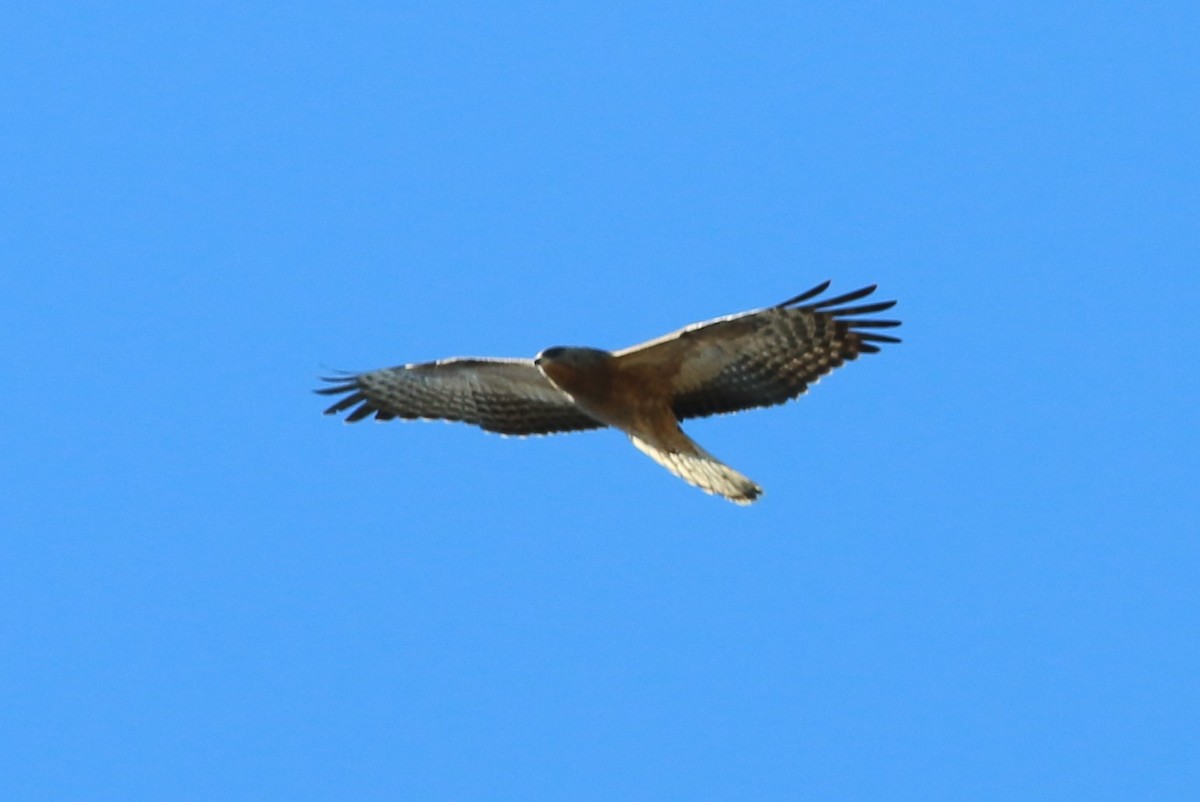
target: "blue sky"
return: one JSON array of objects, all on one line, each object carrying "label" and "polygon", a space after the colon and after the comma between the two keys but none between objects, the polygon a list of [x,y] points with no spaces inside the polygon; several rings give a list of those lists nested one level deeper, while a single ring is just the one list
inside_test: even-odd
[{"label": "blue sky", "polygon": [[[1189,335],[1200,293],[1200,14],[1193,3],[503,4],[40,4],[6,12],[0,51],[0,328],[5,348],[0,581],[0,796],[6,799],[1194,799],[1200,770],[1200,648],[1197,378]],[[679,483],[612,431],[518,441],[433,422],[345,425],[320,415],[316,375],[466,354],[529,356],[555,343],[620,348],[694,321],[778,302],[830,277],[839,291],[877,282],[904,322],[902,344],[843,368],[790,406],[689,423],[690,434],[767,489],[762,503],[741,509]]]}]

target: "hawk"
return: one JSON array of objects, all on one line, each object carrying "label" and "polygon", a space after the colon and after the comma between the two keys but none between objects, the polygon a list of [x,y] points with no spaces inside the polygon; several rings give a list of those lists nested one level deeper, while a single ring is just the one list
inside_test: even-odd
[{"label": "hawk", "polygon": [[781,404],[804,393],[811,383],[860,354],[878,352],[880,344],[901,342],[876,330],[899,326],[901,322],[860,317],[890,309],[895,300],[847,306],[874,293],[875,285],[818,301],[828,282],[774,306],[697,323],[648,342],[612,352],[590,347],[550,347],[531,359],[454,358],[321,379],[333,384],[315,392],[343,396],[325,411],[326,415],[350,411],[344,420],[438,419],[466,422],[503,435],[527,436],[613,427],[628,435],[633,445],[687,483],[738,504],[750,504],[763,493],[758,484],[714,457],[680,430],[682,420]]}]

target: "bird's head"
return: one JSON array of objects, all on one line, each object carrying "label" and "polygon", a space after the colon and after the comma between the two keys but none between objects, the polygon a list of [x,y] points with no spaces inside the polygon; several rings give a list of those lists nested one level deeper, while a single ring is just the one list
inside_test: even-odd
[{"label": "bird's head", "polygon": [[612,357],[606,350],[584,347],[572,347],[556,346],[541,351],[535,359],[535,363],[540,367],[548,365],[559,365],[579,369],[597,366]]}]

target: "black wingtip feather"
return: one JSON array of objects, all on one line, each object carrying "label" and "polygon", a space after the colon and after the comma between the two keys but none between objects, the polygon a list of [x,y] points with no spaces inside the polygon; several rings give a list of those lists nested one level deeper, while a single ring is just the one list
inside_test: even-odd
[{"label": "black wingtip feather", "polygon": [[351,392],[358,389],[357,383],[350,383],[329,387],[317,388],[313,390],[314,393],[322,395],[336,395],[342,393]]},{"label": "black wingtip feather", "polygon": [[902,342],[901,338],[892,336],[873,333],[856,332],[858,340],[864,342],[894,343],[898,343]]},{"label": "black wingtip feather", "polygon": [[350,413],[345,419],[345,423],[351,423],[359,421],[369,416],[377,410],[368,402],[364,402]]},{"label": "black wingtip feather", "polygon": [[777,304],[777,308],[781,308],[790,306],[801,303],[814,297],[825,291],[831,285],[831,280],[827,280],[811,289],[801,294],[781,303]]},{"label": "black wingtip feather", "polygon": [[848,321],[851,326],[855,328],[889,328],[901,326],[901,321],[895,320],[855,320],[853,321]]},{"label": "black wingtip feather", "polygon": [[314,390],[315,393],[326,395],[332,395],[358,389],[358,374],[350,371],[337,371],[338,375],[328,375],[318,376],[318,380],[334,385],[331,387],[321,387]]},{"label": "black wingtip feather", "polygon": [[[863,298],[873,293],[876,289],[878,285],[871,285],[855,291],[839,296],[821,301],[817,303],[808,305],[804,308],[814,311],[824,309]],[[841,314],[841,310],[838,310],[838,314]]]},{"label": "black wingtip feather", "polygon": [[339,400],[324,411],[326,415],[338,414],[360,403],[369,403],[363,394],[356,392]]},{"label": "black wingtip feather", "polygon": [[894,300],[880,302],[853,307],[830,310],[840,317],[852,315],[869,314],[880,312],[892,308],[898,303]]}]

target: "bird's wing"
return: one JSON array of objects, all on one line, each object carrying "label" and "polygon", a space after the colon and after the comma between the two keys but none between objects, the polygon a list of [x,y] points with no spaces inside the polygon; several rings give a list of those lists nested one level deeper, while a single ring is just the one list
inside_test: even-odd
[{"label": "bird's wing", "polygon": [[696,324],[663,337],[613,354],[626,365],[644,367],[657,365],[672,373],[673,411],[679,420],[783,403],[802,394],[811,383],[861,353],[877,353],[880,344],[900,342],[898,338],[873,331],[900,325],[899,321],[859,318],[891,308],[895,300],[846,307],[874,292],[875,285],[829,299],[815,300],[830,284],[826,282],[809,291],[775,306]]},{"label": "bird's wing", "polygon": [[349,411],[346,422],[354,422],[372,415],[378,420],[425,418],[468,422],[489,431],[511,435],[530,435],[600,428],[605,425],[579,410],[569,396],[556,388],[544,377],[531,360],[456,358],[323,379],[334,385],[315,391],[323,395],[345,395],[326,410],[326,415]]}]

